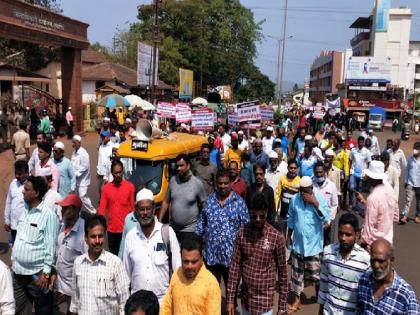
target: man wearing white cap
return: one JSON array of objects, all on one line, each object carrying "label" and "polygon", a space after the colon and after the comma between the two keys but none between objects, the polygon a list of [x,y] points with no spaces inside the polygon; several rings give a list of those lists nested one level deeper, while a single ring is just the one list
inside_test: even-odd
[{"label": "man wearing white cap", "polygon": [[70,160],[64,156],[65,151],[65,147],[63,142],[57,141],[54,145],[53,149],[54,163],[58,168],[60,172],[59,188],[58,191],[60,195],[64,198],[71,192],[75,192],[76,188],[76,177],[74,169]]},{"label": "man wearing white cap", "polygon": [[249,143],[247,139],[245,138],[244,133],[242,130],[239,130],[237,134],[238,134],[238,140],[239,144],[238,146],[241,151],[244,151],[245,149],[249,150]]},{"label": "man wearing white cap", "polygon": [[44,178],[48,186],[48,190],[44,197],[43,198],[42,202],[46,205],[47,208],[52,210],[57,216],[60,221],[62,220],[61,207],[56,203],[62,199],[61,195],[55,190],[52,187],[53,176],[52,173],[51,168],[41,168],[37,175]]},{"label": "man wearing white cap", "polygon": [[318,291],[320,278],[321,256],[323,250],[324,230],[330,222],[330,210],[324,198],[319,194],[314,192],[312,178],[305,176],[300,179],[300,192],[293,196],[290,202],[288,213],[288,227],[287,246],[291,246],[292,274],[291,289],[295,296],[294,302],[290,308],[290,312],[294,312],[301,307],[300,296],[304,288],[309,284],[314,284],[317,292]]},{"label": "man wearing white cap", "polygon": [[73,167],[75,171],[76,179],[76,192],[80,197],[85,208],[91,214],[95,214],[96,210],[93,206],[90,199],[87,195],[87,190],[90,184],[91,179],[90,166],[90,159],[89,155],[85,149],[81,145],[82,138],[78,135],[73,136],[72,144],[73,150],[71,158],[71,162]]},{"label": "man wearing white cap", "polygon": [[287,174],[288,170],[288,168],[287,163],[279,159],[277,152],[273,151],[272,151],[268,154],[269,158],[270,168],[266,169],[265,180],[268,185],[272,188],[275,193],[276,190],[280,180],[280,177]]},{"label": "man wearing white cap", "polygon": [[360,193],[356,191],[356,197],[361,204],[365,206],[365,218],[363,230],[361,236],[361,240],[362,246],[369,248],[374,241],[380,238],[384,238],[392,244],[393,240],[393,223],[399,221],[399,213],[398,202],[392,187],[383,181],[387,179],[383,162],[374,160],[369,164],[369,168],[364,170],[364,179],[372,189],[367,199]]},{"label": "man wearing white cap", "polygon": [[72,108],[73,107],[69,106],[65,116],[66,121],[67,125],[67,137],[68,139],[72,139],[73,135],[73,116],[71,110],[72,112]]},{"label": "man wearing white cap", "polygon": [[264,138],[262,139],[263,147],[263,151],[268,155],[273,149],[273,143],[275,138],[273,136],[273,132],[274,130],[272,126],[267,126],[266,130],[266,134]]},{"label": "man wearing white cap", "polygon": [[123,252],[123,262],[131,283],[131,293],[141,290],[151,291],[158,297],[160,304],[169,286],[169,282],[172,272],[181,266],[180,248],[175,233],[172,228],[159,222],[155,216],[155,211],[154,196],[152,191],[145,188],[137,192],[134,215],[138,222],[127,234]]}]

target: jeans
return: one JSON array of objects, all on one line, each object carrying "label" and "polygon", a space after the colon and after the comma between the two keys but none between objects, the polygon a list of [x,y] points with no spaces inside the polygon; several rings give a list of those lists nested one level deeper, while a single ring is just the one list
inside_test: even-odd
[{"label": "jeans", "polygon": [[53,314],[53,293],[50,291],[46,294],[42,292],[40,288],[36,285],[31,275],[18,275],[13,272],[13,285],[14,295],[16,303],[16,314],[21,315],[28,315],[32,314],[32,307],[34,303],[35,309],[35,315],[46,315]]},{"label": "jeans", "polygon": [[359,202],[355,199],[355,192],[361,192],[363,191],[362,178],[359,178],[353,175],[350,175],[349,184],[349,205],[353,206],[355,208],[360,212],[362,212],[363,208]]},{"label": "jeans", "polygon": [[402,216],[408,216],[413,199],[416,198],[416,206],[415,215],[416,217],[420,217],[420,187],[414,187],[410,185],[407,185],[406,191],[406,195],[405,204],[402,212]]},{"label": "jeans", "polygon": [[117,233],[107,232],[108,236],[108,245],[109,251],[113,254],[118,256],[118,254],[122,237],[122,233]]}]

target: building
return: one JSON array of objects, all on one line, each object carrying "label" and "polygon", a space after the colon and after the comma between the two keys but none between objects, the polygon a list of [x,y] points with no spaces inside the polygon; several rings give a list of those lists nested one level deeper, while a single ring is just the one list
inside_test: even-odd
[{"label": "building", "polygon": [[411,12],[410,8],[391,8],[391,0],[377,0],[370,16],[358,17],[349,27],[355,30],[355,35],[350,41],[352,49],[351,54],[345,58],[345,81],[339,87],[339,95],[343,97],[343,104],[350,111],[367,111],[369,107],[377,105],[385,108],[389,114],[388,119],[393,117],[395,113],[399,113],[411,105],[407,100],[407,94],[414,84],[412,79],[415,69],[410,63],[410,48]]},{"label": "building", "polygon": [[309,92],[309,99],[313,104],[320,103],[324,103],[327,96],[335,97],[338,93],[337,84],[343,82],[344,64],[344,53],[337,51],[329,51],[323,50],[320,55],[320,56],[315,59],[312,64],[310,73]]}]

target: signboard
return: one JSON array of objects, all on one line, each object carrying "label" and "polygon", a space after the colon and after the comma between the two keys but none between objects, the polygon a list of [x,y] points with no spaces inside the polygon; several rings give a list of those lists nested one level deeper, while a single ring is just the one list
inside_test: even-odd
[{"label": "signboard", "polygon": [[218,93],[220,96],[222,101],[229,102],[231,101],[232,97],[232,89],[230,85],[211,86],[209,85],[207,88],[207,92],[210,93]]},{"label": "signboard", "polygon": [[391,59],[386,57],[350,57],[348,61],[346,72],[346,80],[348,80],[350,84],[353,83],[389,83],[391,80]]},{"label": "signboard", "polygon": [[229,112],[227,115],[228,125],[230,128],[234,128],[237,127],[238,121],[238,117],[236,112]]},{"label": "signboard", "polygon": [[132,143],[131,148],[133,151],[143,151],[147,152],[148,148],[148,142],[146,141],[138,140],[136,139],[132,139]]},{"label": "signboard", "polygon": [[176,123],[187,123],[191,121],[191,109],[189,105],[185,103],[180,103],[176,104]]},{"label": "signboard", "polygon": [[313,118],[316,119],[323,119],[325,115],[325,109],[321,106],[316,106],[314,109]]},{"label": "signboard", "polygon": [[244,128],[256,129],[261,127],[261,116],[259,104],[259,101],[253,101],[251,102],[238,103],[237,106],[237,112],[239,125]]},{"label": "signboard", "polygon": [[376,32],[387,32],[388,28],[389,15],[389,11],[391,7],[391,0],[377,0],[376,5],[376,24],[375,26]]},{"label": "signboard", "polygon": [[152,83],[152,76],[153,54],[153,47],[142,42],[138,42],[137,71],[137,81],[138,85],[149,86],[157,85],[158,77],[159,52],[157,49],[156,64],[156,70],[155,79]]},{"label": "signboard", "polygon": [[272,122],[274,118],[274,113],[273,109],[266,107],[260,107],[261,119],[261,121],[268,122]]},{"label": "signboard", "polygon": [[180,68],[179,69],[179,76],[180,80],[179,89],[179,98],[182,99],[192,99],[193,95],[192,90],[193,92],[193,71]]},{"label": "signboard", "polygon": [[157,116],[160,118],[176,118],[176,107],[174,104],[165,102],[158,102],[157,107]]},{"label": "signboard", "polygon": [[191,118],[191,126],[194,131],[205,131],[207,130],[212,131],[214,128],[214,113],[212,109],[203,107],[204,108],[197,109],[192,111]]}]

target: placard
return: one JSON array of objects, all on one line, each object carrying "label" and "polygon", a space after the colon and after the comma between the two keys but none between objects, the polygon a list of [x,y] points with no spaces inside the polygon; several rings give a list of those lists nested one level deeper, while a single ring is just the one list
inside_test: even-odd
[{"label": "placard", "polygon": [[259,104],[259,101],[253,101],[251,102],[238,103],[237,106],[236,104],[237,108],[238,122],[241,127],[245,128],[256,129],[261,127],[261,116]]},{"label": "placard", "polygon": [[205,130],[212,131],[214,128],[214,113],[212,109],[210,108],[199,108],[201,109],[192,110],[191,117],[192,115],[191,124],[193,131],[207,131]]},{"label": "placard", "polygon": [[157,116],[160,118],[176,118],[176,107],[174,104],[165,102],[158,102],[157,107]]},{"label": "placard", "polygon": [[228,125],[230,128],[234,128],[237,127],[238,121],[237,113],[235,112],[229,112],[227,115]]},{"label": "placard", "polygon": [[265,107],[260,107],[261,121],[268,122],[272,122],[274,118],[274,113],[273,109]]},{"label": "placard", "polygon": [[191,122],[191,110],[190,106],[186,103],[180,103],[176,104],[176,123],[187,123]]}]

